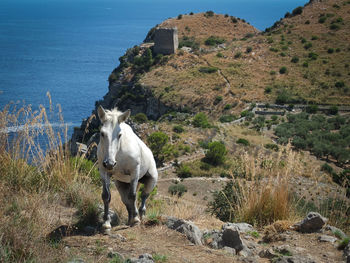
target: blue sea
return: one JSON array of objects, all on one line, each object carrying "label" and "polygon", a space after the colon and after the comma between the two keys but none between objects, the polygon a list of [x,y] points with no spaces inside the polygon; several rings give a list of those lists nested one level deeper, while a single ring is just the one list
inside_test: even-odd
[{"label": "blue sea", "polygon": [[10,102],[24,102],[31,105],[35,108],[41,104],[46,106],[50,103],[46,96],[47,90],[51,94],[53,105],[61,104],[65,121],[72,131],[72,126],[79,126],[83,118],[89,116],[94,106],[96,100],[101,100],[108,90],[108,76],[113,69],[118,66],[118,59],[128,48],[141,43],[145,37],[149,29],[167,18],[191,12],[204,12],[212,9],[215,13],[227,14],[242,18],[249,22],[258,29],[263,30],[271,25],[299,5],[304,5],[307,1],[301,0],[178,0],[73,0],[0,0],[0,109]]}]

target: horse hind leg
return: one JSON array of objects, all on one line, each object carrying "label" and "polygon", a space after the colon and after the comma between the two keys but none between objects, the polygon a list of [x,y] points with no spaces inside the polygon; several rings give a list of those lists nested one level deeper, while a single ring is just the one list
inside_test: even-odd
[{"label": "horse hind leg", "polygon": [[141,178],[140,182],[144,184],[144,187],[141,194],[141,203],[139,209],[139,214],[141,218],[146,215],[146,201],[150,194],[154,188],[157,182],[157,177],[150,175],[152,174],[147,173],[143,178]]}]

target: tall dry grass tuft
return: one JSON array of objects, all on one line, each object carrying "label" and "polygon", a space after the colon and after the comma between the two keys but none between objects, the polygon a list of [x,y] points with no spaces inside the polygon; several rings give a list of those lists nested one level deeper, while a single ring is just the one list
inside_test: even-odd
[{"label": "tall dry grass tuft", "polygon": [[[58,244],[53,244],[45,238],[54,229],[62,223],[54,208],[64,205],[69,205],[76,208],[78,215],[77,220],[86,223],[96,222],[97,208],[99,197],[97,186],[93,184],[96,180],[96,168],[93,164],[89,164],[83,157],[72,158],[69,153],[69,148],[66,144],[67,140],[67,127],[64,123],[60,107],[58,107],[58,115],[53,112],[50,94],[48,94],[50,103],[49,112],[41,105],[37,111],[28,106],[19,107],[14,104],[7,105],[0,113],[0,258],[0,262],[47,262],[48,257],[53,261],[62,260],[62,246]],[[53,125],[49,120],[56,116],[57,121]]]},{"label": "tall dry grass tuft", "polygon": [[300,166],[297,162],[297,153],[292,151],[288,145],[283,155],[282,151],[269,156],[262,152],[258,152],[257,156],[253,156],[246,153],[243,158],[243,162],[245,165],[245,173],[248,181],[243,180],[239,183],[241,191],[241,195],[236,206],[236,210],[237,218],[245,222],[248,222],[258,226],[263,226],[274,222],[277,220],[285,220],[295,216],[293,209],[291,194],[289,186],[290,177],[298,175]]}]

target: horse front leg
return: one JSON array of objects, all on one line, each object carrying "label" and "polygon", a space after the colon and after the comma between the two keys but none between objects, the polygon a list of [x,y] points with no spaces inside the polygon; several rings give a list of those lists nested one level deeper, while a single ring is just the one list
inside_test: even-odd
[{"label": "horse front leg", "polygon": [[104,205],[104,214],[103,218],[104,222],[102,226],[103,229],[111,229],[111,219],[109,213],[109,204],[111,200],[110,187],[110,180],[108,175],[103,178],[102,179],[103,189],[102,194],[102,198]]},{"label": "horse front leg", "polygon": [[140,168],[139,164],[131,174],[131,178],[128,196],[128,203],[130,211],[129,212],[128,225],[134,225],[140,223],[140,220],[137,207],[136,204],[136,197],[137,187],[139,179],[140,169]]}]

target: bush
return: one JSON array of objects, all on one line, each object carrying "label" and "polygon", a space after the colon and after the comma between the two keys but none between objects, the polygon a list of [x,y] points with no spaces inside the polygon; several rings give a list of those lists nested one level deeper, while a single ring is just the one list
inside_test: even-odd
[{"label": "bush", "polygon": [[312,43],[309,42],[304,45],[304,49],[310,49],[312,47]]},{"label": "bush", "polygon": [[252,51],[252,47],[250,46],[249,45],[246,49],[246,53],[250,53]]},{"label": "bush", "polygon": [[339,88],[343,88],[345,85],[344,81],[338,81],[335,83],[335,87]]},{"label": "bush", "polygon": [[175,125],[173,128],[173,131],[177,133],[181,133],[185,131],[184,130],[183,126],[179,125]]},{"label": "bush", "polygon": [[306,62],[303,62],[302,66],[306,68],[307,66],[308,68],[308,62],[304,61]]},{"label": "bush", "polygon": [[266,144],[263,146],[267,149],[270,149],[276,151],[276,153],[279,149],[278,145],[277,144],[269,143],[270,144]]},{"label": "bush", "polygon": [[321,16],[318,21],[320,23],[324,23],[326,21],[327,17],[323,16]]},{"label": "bush", "polygon": [[165,156],[163,151],[168,142],[169,139],[167,135],[164,133],[160,131],[159,131],[151,134],[147,139],[149,146],[152,151],[157,162],[160,163],[164,161]]},{"label": "bush", "polygon": [[236,18],[232,16],[231,17],[231,22],[233,23],[237,23],[238,22],[237,18]]},{"label": "bush", "polygon": [[201,68],[200,66],[199,71],[203,73],[207,73],[209,74],[214,73],[218,71],[218,68],[214,67],[210,67],[204,66],[202,67]]},{"label": "bush", "polygon": [[208,144],[208,150],[205,155],[205,162],[206,162],[215,166],[219,165],[223,163],[224,163],[227,152],[225,145],[221,142],[212,142]]},{"label": "bush", "polygon": [[299,62],[299,58],[297,56],[293,56],[291,60],[292,63],[298,63]]},{"label": "bush", "polygon": [[313,104],[311,105],[307,105],[306,109],[305,109],[307,113],[313,114],[317,113],[318,109],[318,106]]},{"label": "bush", "polygon": [[317,60],[318,56],[319,55],[313,52],[310,52],[308,55],[308,57],[312,59],[313,60]]},{"label": "bush", "polygon": [[334,48],[330,48],[326,51],[330,54],[334,53]]},{"label": "bush", "polygon": [[177,168],[176,173],[179,176],[177,177],[183,178],[187,178],[192,176],[191,170],[189,166],[184,164],[182,164]]},{"label": "bush", "polygon": [[236,142],[236,143],[241,144],[245,146],[249,146],[250,144],[248,140],[241,138],[239,138]]},{"label": "bush", "polygon": [[216,36],[210,36],[209,38],[205,40],[205,45],[210,46],[214,46],[216,45],[225,43],[226,40],[224,38],[220,38]]},{"label": "bush", "polygon": [[180,13],[177,17],[178,20],[182,19],[183,15],[181,14]]},{"label": "bush", "polygon": [[329,114],[332,115],[336,115],[338,112],[338,107],[334,105],[330,107],[328,111]]},{"label": "bush", "polygon": [[279,71],[280,74],[284,74],[287,73],[287,68],[284,66],[280,68]]},{"label": "bush", "polygon": [[201,113],[196,114],[192,122],[192,123],[195,127],[208,128],[211,126],[209,122],[205,113],[201,112]]},{"label": "bush", "polygon": [[169,186],[168,191],[171,195],[178,195],[176,196],[180,197],[185,193],[187,192],[187,187],[184,185],[180,183],[178,184],[174,184]]},{"label": "bush", "polygon": [[293,16],[302,14],[303,8],[304,7],[300,6],[296,8],[292,11],[292,14]]},{"label": "bush", "polygon": [[267,86],[264,91],[265,94],[267,94],[271,93],[272,89],[270,86]]},{"label": "bush", "polygon": [[331,24],[330,27],[331,30],[336,30],[340,29],[340,26],[337,24]]},{"label": "bush", "polygon": [[333,172],[333,168],[329,165],[326,163],[324,163],[321,167],[321,171],[327,172],[328,174],[332,174]]},{"label": "bush", "polygon": [[213,201],[208,203],[208,209],[211,214],[215,216],[224,222],[232,222],[235,218],[234,209],[238,204],[241,198],[241,188],[237,182],[229,181],[221,191],[215,191],[213,195]]},{"label": "bush", "polygon": [[208,19],[208,17],[213,17],[214,16],[214,12],[210,10],[208,11],[206,11],[205,15]]},{"label": "bush", "polygon": [[185,46],[185,47],[189,47],[193,49],[194,50],[198,50],[200,45],[199,45],[198,41],[197,43],[194,37],[190,37],[184,36],[179,42],[179,48],[181,48]]},{"label": "bush", "polygon": [[234,56],[234,58],[240,58],[242,54],[241,52],[236,52]]},{"label": "bush", "polygon": [[138,123],[144,123],[148,121],[148,119],[146,115],[147,114],[141,113],[137,113],[134,117],[133,119]]},{"label": "bush", "polygon": [[222,115],[219,119],[220,122],[225,123],[234,121],[236,118],[234,115],[230,114],[228,115]]},{"label": "bush", "polygon": [[216,56],[220,58],[224,57],[224,55],[220,52],[218,52]]},{"label": "bush", "polygon": [[286,90],[282,90],[277,96],[276,101],[274,101],[278,104],[282,104],[289,103],[291,100],[291,96]]},{"label": "bush", "polygon": [[227,104],[224,106],[224,110],[228,110],[232,108],[232,105],[231,104]]}]

